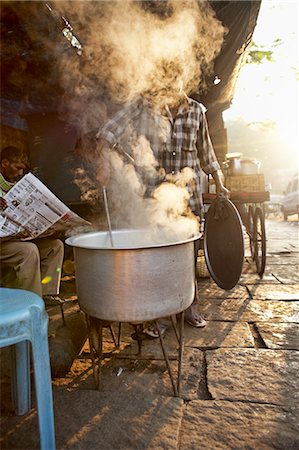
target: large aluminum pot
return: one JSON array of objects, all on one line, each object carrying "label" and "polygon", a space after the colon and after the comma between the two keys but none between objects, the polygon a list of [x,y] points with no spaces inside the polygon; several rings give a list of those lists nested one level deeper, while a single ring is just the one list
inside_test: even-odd
[{"label": "large aluminum pot", "polygon": [[225,174],[229,176],[248,175],[252,175],[257,174],[259,173],[260,165],[260,161],[254,159],[248,158],[247,159],[243,158],[231,158],[227,160],[223,162],[223,163],[225,170]]},{"label": "large aluminum pot", "polygon": [[150,238],[148,230],[118,230],[112,232],[114,247],[111,246],[108,232],[96,232],[78,235],[67,239],[66,243],[74,247],[74,251],[76,270],[76,280],[79,303],[82,310],[89,315],[104,320],[126,322],[141,322],[178,313],[190,306],[194,297],[195,272],[194,261],[194,241],[200,237],[198,236],[179,242],[160,243]]}]

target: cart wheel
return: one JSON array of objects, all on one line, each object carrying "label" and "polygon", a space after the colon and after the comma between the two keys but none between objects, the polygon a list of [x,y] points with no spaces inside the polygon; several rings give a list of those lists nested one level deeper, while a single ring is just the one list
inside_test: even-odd
[{"label": "cart wheel", "polygon": [[254,234],[254,213],[253,208],[250,204],[248,208],[247,223],[247,233],[249,237],[250,242],[250,246],[251,256],[254,262],[255,259],[255,246],[254,241],[255,243],[256,238]]},{"label": "cart wheel", "polygon": [[265,225],[264,216],[261,208],[256,208],[254,218],[254,256],[257,272],[262,279],[264,273],[266,261],[266,242]]}]

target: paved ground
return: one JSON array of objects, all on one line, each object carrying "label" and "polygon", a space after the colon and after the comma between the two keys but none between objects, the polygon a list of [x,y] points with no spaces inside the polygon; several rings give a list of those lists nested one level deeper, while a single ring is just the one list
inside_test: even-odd
[{"label": "paved ground", "polygon": [[[51,310],[50,345],[54,379],[53,384],[57,449],[156,449],[279,449],[299,449],[298,408],[299,384],[299,336],[298,332],[299,312],[299,254],[298,221],[283,222],[267,220],[267,264],[264,279],[260,281],[248,256],[245,261],[242,279],[233,291],[224,292],[208,279],[200,279],[201,302],[200,310],[208,321],[205,329],[199,330],[186,326],[181,396],[174,398],[171,385],[157,340],[146,340],[143,344],[143,355],[155,359],[137,360],[135,356],[137,347],[131,336],[133,330],[128,324],[123,327],[121,349],[114,357],[105,360],[103,371],[103,384],[101,392],[94,389],[91,361],[82,355],[74,360],[79,349],[89,351],[85,339],[85,323],[76,305],[66,308],[66,327],[62,327],[59,309]],[[2,376],[2,410],[1,427],[2,449],[34,449],[39,447],[36,409],[21,418],[12,415],[7,397],[8,381],[5,372]],[[63,294],[65,298],[72,298],[74,287],[72,277],[64,277]],[[176,344],[173,332],[168,332],[165,340],[170,355],[175,354]],[[111,334],[105,329],[105,350],[110,351],[113,347]],[[170,363],[176,371],[176,360]]]}]

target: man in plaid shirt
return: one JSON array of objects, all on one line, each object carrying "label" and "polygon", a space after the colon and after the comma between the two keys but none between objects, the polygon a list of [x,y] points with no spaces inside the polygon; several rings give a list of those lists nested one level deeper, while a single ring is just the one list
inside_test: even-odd
[{"label": "man in plaid shirt", "polygon": [[[97,137],[99,140],[100,162],[97,174],[98,181],[105,187],[108,183],[110,175],[108,153],[112,147],[119,146],[127,154],[131,154],[130,134],[137,136],[144,136],[148,141],[158,164],[158,167],[164,169],[162,177],[157,176],[146,180],[147,185],[153,188],[164,180],[171,181],[172,176],[174,180],[183,168],[188,167],[193,170],[193,180],[186,185],[190,195],[189,204],[194,214],[200,217],[202,205],[202,199],[200,173],[201,169],[207,174],[211,174],[215,182],[217,193],[229,196],[229,191],[223,186],[220,176],[220,167],[217,161],[209,133],[204,106],[185,95],[175,107],[166,106],[162,111],[157,108],[151,107],[148,101],[144,99],[140,99],[122,109],[98,131]],[[185,320],[191,325],[197,327],[205,327],[205,321],[195,312],[194,303],[185,313]],[[158,336],[157,329],[147,334]],[[166,328],[161,320],[161,328],[164,332]],[[198,248],[194,250],[197,258]]]}]

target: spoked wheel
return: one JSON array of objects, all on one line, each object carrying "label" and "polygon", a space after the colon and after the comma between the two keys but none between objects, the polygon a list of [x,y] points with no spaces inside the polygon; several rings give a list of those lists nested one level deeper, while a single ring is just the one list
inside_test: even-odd
[{"label": "spoked wheel", "polygon": [[254,262],[255,258],[255,247],[254,242],[256,239],[255,235],[254,234],[254,213],[253,208],[250,204],[248,208],[247,223],[247,233],[249,237],[250,242],[250,246],[251,256]]},{"label": "spoked wheel", "polygon": [[256,266],[257,272],[262,279],[264,273],[266,261],[266,245],[265,224],[263,212],[261,208],[256,208],[254,216],[254,258]]}]

